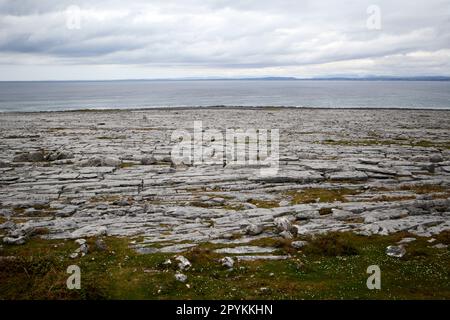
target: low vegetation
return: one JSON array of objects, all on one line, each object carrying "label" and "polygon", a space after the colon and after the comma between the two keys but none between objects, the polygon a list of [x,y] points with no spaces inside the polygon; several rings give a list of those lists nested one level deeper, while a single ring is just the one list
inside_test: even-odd
[{"label": "low vegetation", "polygon": [[[218,245],[202,244],[182,254],[192,262],[192,268],[184,272],[188,278],[185,284],[174,279],[176,264],[171,253],[138,254],[128,245],[132,239],[108,237],[104,239],[107,249],[96,249],[94,238],[88,239],[89,253],[81,258],[72,259],[68,256],[79,246],[73,241],[32,239],[24,245],[18,246],[4,245],[0,252],[0,299],[433,299],[450,299],[450,268],[449,249],[431,248],[434,243],[450,244],[450,231],[435,237],[436,241],[432,244],[425,238],[418,238],[406,246],[407,254],[401,258],[388,257],[385,252],[386,247],[411,234],[401,233],[389,236],[376,236],[366,237],[348,233],[340,233],[302,238],[310,243],[300,250],[292,249],[291,240],[269,239],[256,240],[250,244],[275,247],[277,253],[291,255],[288,260],[242,262],[236,263],[232,271],[224,267],[217,260],[224,256],[213,252]],[[367,290],[367,267],[371,265],[377,265],[381,267],[382,290]],[[67,266],[77,264],[81,270],[81,290],[70,290],[66,288]],[[171,265],[163,263],[168,259],[173,260]]]},{"label": "low vegetation", "polygon": [[329,203],[337,201],[345,202],[346,200],[345,196],[350,195],[354,195],[360,193],[360,191],[353,189],[343,188],[335,189],[313,188],[298,190],[289,191],[285,194],[290,197],[292,205],[299,204],[314,203],[316,202]]}]

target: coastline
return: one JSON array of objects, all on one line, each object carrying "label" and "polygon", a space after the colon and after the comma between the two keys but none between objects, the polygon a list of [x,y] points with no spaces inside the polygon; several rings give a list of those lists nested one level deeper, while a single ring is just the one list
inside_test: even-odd
[{"label": "coastline", "polygon": [[[43,276],[29,279],[18,266],[17,259],[32,261],[38,251],[44,265],[51,265],[61,279],[65,279],[67,264],[79,263],[88,272],[84,275],[92,281],[90,291],[103,297],[176,298],[184,297],[211,298],[269,298],[354,297],[355,287],[360,297],[396,298],[449,297],[450,291],[444,279],[449,270],[450,198],[450,113],[426,110],[326,109],[273,108],[191,108],[171,110],[167,109],[22,113],[5,113],[0,118],[1,135],[0,172],[0,233],[3,243],[0,249],[0,264],[12,272],[1,273],[0,297],[24,297],[26,292],[36,298],[48,297],[48,289],[28,291],[16,283],[44,288],[55,284]],[[224,163],[218,165],[174,163],[171,154],[175,142],[170,138],[175,130],[192,132],[195,121],[202,121],[202,128],[224,130],[228,128],[279,129],[279,171],[272,177],[259,176],[259,167]],[[359,287],[369,264],[382,264],[385,279],[392,279],[383,291],[373,292]],[[177,262],[168,267],[162,263],[179,255],[187,257],[196,270],[184,270],[190,289],[175,278]],[[420,277],[421,292],[413,293],[419,281],[407,282],[411,266]],[[228,256],[237,267],[230,274],[220,261]],[[396,248],[398,257],[386,255],[388,246]],[[70,298],[65,290],[55,292],[55,297]],[[344,276],[338,289],[332,279]],[[127,277],[136,279],[135,285],[127,287]],[[114,282],[123,286],[119,294],[114,288]],[[217,292],[217,285],[233,284]],[[244,282],[251,274],[256,274],[254,281]],[[311,284],[311,290],[303,290],[305,281]],[[254,293],[254,287],[271,289]],[[330,265],[332,275],[323,276]],[[139,291],[142,285],[153,290]],[[429,266],[434,265],[434,273],[430,275]],[[102,274],[105,264],[109,273]],[[91,279],[101,279],[102,284]]]},{"label": "coastline", "polygon": [[385,110],[408,111],[450,111],[450,106],[447,108],[423,108],[401,107],[321,107],[291,106],[267,106],[261,105],[261,106],[217,105],[212,105],[208,106],[172,106],[150,107],[110,108],[86,108],[76,109],[54,110],[46,110],[38,111],[40,110],[28,111],[0,111],[0,114],[29,114],[52,113],[89,112],[126,112],[153,111],[151,110],[160,111],[166,110],[169,111],[173,110],[177,111],[200,110],[215,110],[219,109],[226,110],[256,110],[289,109],[312,110],[359,110],[363,110],[367,111],[372,110]]}]

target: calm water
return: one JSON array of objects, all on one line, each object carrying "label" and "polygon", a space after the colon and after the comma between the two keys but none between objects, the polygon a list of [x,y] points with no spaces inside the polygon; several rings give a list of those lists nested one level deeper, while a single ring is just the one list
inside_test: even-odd
[{"label": "calm water", "polygon": [[215,81],[103,81],[81,82],[0,82],[0,111],[41,111],[78,109],[127,108],[230,105],[249,106],[285,106],[341,108],[348,107],[358,108],[362,107],[375,108],[425,108],[450,109],[450,82],[424,81],[281,81],[259,81],[255,80]]}]

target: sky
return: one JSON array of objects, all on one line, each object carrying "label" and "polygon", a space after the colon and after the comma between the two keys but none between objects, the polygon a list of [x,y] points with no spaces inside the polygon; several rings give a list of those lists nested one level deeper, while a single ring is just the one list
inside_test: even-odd
[{"label": "sky", "polygon": [[280,0],[276,1],[254,0],[129,0],[125,1],[111,0],[81,1],[71,0],[0,0],[0,80],[78,80],[231,77],[291,76],[304,78],[334,76],[420,76],[439,75],[450,76],[450,0],[343,0],[339,1],[325,0]]}]

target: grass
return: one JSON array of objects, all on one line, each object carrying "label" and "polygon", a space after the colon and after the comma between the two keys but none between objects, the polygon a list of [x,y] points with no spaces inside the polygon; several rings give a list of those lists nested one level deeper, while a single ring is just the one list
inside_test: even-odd
[{"label": "grass", "polygon": [[332,208],[323,207],[325,208],[320,208],[319,210],[319,214],[322,215],[327,215],[332,213]]},{"label": "grass", "polygon": [[400,187],[400,190],[405,191],[411,191],[418,194],[423,194],[438,193],[443,192],[441,193],[449,192],[448,188],[445,187],[440,185],[432,184],[427,184],[423,185],[407,185]]},{"label": "grass", "polygon": [[254,205],[259,208],[265,208],[267,209],[279,207],[279,201],[271,200],[265,200],[251,199],[247,202],[250,203]]},{"label": "grass", "polygon": [[309,189],[289,191],[287,192],[287,196],[291,197],[291,203],[292,205],[318,202],[327,203],[338,201],[344,202],[347,201],[345,197],[347,195],[354,195],[360,193],[360,191],[346,188],[334,189],[310,188]]},{"label": "grass", "polygon": [[191,206],[205,208],[218,208],[226,210],[230,210],[237,211],[244,210],[245,208],[243,205],[235,203],[229,204],[231,203],[220,203],[208,202],[196,201],[192,201],[188,204]]},{"label": "grass", "polygon": [[[107,195],[98,195],[90,198],[89,200],[91,203],[110,202],[119,201],[121,198],[121,196],[117,195],[105,194]],[[127,199],[130,200],[130,198]]]},{"label": "grass", "polygon": [[[109,237],[104,239],[108,249],[104,251],[96,250],[93,237],[87,240],[91,251],[83,258],[71,259],[67,256],[77,248],[74,241],[32,239],[23,246],[4,245],[0,257],[16,257],[0,259],[0,299],[437,299],[450,299],[450,268],[449,249],[432,249],[426,238],[419,238],[407,246],[407,253],[402,259],[389,257],[385,253],[386,246],[391,245],[410,234],[403,233],[387,236],[376,236],[366,237],[348,233],[338,233],[306,238],[310,243],[301,251],[293,250],[288,240],[272,239],[256,239],[250,244],[276,247],[278,253],[292,255],[289,260],[242,262],[236,263],[232,272],[220,265],[217,260],[223,256],[214,252],[215,244],[202,244],[184,254],[192,263],[192,268],[184,272],[188,277],[189,286],[174,279],[176,265],[172,254],[138,254],[128,246],[131,239]],[[81,268],[81,290],[68,290],[65,285],[68,275],[65,270],[74,263]],[[379,265],[381,269],[381,290],[368,290],[366,286],[367,268],[371,265]],[[450,244],[450,231],[435,237],[439,243]],[[167,266],[162,263],[170,257],[172,264]]]},{"label": "grass", "polygon": [[353,235],[345,234],[332,233],[325,235],[320,235],[310,240],[309,245],[306,246],[305,251],[306,254],[321,255],[333,257],[340,256],[349,256],[358,255],[359,251],[355,242]]},{"label": "grass", "polygon": [[123,162],[120,164],[120,168],[124,169],[127,168],[131,168],[135,166],[137,164],[130,162]]},{"label": "grass", "polygon": [[124,139],[128,138],[124,135],[120,136],[98,136],[97,139],[102,140],[117,140]]}]

